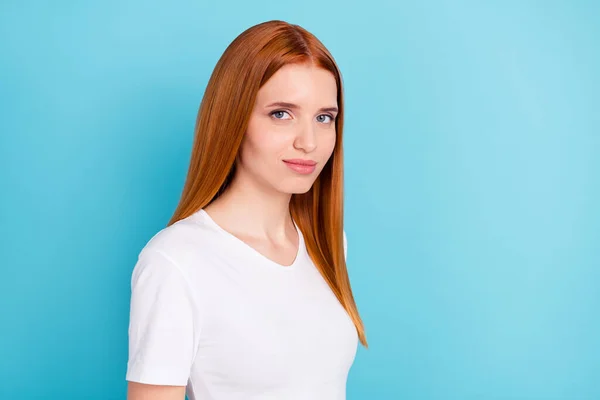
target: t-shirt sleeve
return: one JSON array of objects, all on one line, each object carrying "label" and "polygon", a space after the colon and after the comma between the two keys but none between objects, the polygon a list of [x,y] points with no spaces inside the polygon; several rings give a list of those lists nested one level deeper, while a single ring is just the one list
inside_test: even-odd
[{"label": "t-shirt sleeve", "polygon": [[163,385],[186,386],[193,362],[197,344],[198,324],[196,320],[197,311],[190,286],[178,266],[166,255],[159,251],[142,250],[132,273],[129,330],[129,356],[127,365],[126,380],[148,384]]},{"label": "t-shirt sleeve", "polygon": [[347,238],[345,230],[343,230],[343,235],[344,249],[344,253],[345,259],[347,262]]}]

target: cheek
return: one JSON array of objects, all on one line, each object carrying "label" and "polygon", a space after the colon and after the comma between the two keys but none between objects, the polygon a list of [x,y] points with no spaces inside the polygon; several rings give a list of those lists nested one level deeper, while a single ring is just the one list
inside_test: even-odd
[{"label": "cheek", "polygon": [[268,124],[262,124],[254,123],[249,126],[242,144],[242,155],[245,156],[245,162],[251,164],[258,162],[264,165],[268,165],[274,163],[285,151],[287,144],[288,138],[283,132],[279,132]]},{"label": "cheek", "polygon": [[321,147],[323,151],[324,156],[329,157],[333,152],[334,151],[337,139],[337,135],[336,135],[335,131],[331,133],[327,133],[323,138],[320,144]]}]

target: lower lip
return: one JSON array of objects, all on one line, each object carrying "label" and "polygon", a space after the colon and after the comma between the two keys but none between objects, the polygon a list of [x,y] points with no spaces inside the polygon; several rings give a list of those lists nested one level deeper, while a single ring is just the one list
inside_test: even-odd
[{"label": "lower lip", "polygon": [[299,173],[304,174],[310,174],[315,170],[316,166],[317,165],[304,165],[291,163],[284,161],[285,164],[291,169]]}]

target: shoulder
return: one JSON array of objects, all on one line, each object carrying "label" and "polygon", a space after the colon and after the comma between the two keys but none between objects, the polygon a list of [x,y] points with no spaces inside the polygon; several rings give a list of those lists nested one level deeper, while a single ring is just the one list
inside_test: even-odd
[{"label": "shoulder", "polygon": [[158,231],[148,240],[139,253],[138,258],[140,260],[145,259],[149,260],[158,259],[166,260],[180,268],[184,268],[190,265],[197,265],[197,258],[207,254],[214,247],[213,243],[216,239],[215,233],[208,228],[199,217],[197,212],[168,226]]},{"label": "shoulder", "polygon": [[154,250],[163,251],[170,251],[174,249],[183,248],[194,244],[197,239],[197,235],[202,232],[199,225],[196,221],[195,214],[178,221],[156,232],[147,242],[141,252]]},{"label": "shoulder", "polygon": [[343,230],[343,238],[344,254],[346,258],[347,256],[347,237],[346,232],[347,231]]}]

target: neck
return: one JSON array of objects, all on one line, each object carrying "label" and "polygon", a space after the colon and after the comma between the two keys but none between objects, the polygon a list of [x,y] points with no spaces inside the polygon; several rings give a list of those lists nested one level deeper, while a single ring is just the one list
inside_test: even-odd
[{"label": "neck", "polygon": [[295,229],[289,210],[289,205],[291,198],[291,194],[279,192],[266,187],[253,180],[248,175],[240,176],[240,171],[238,170],[225,192],[204,209],[216,217],[225,225],[236,232],[252,237],[277,241],[285,241]]}]

